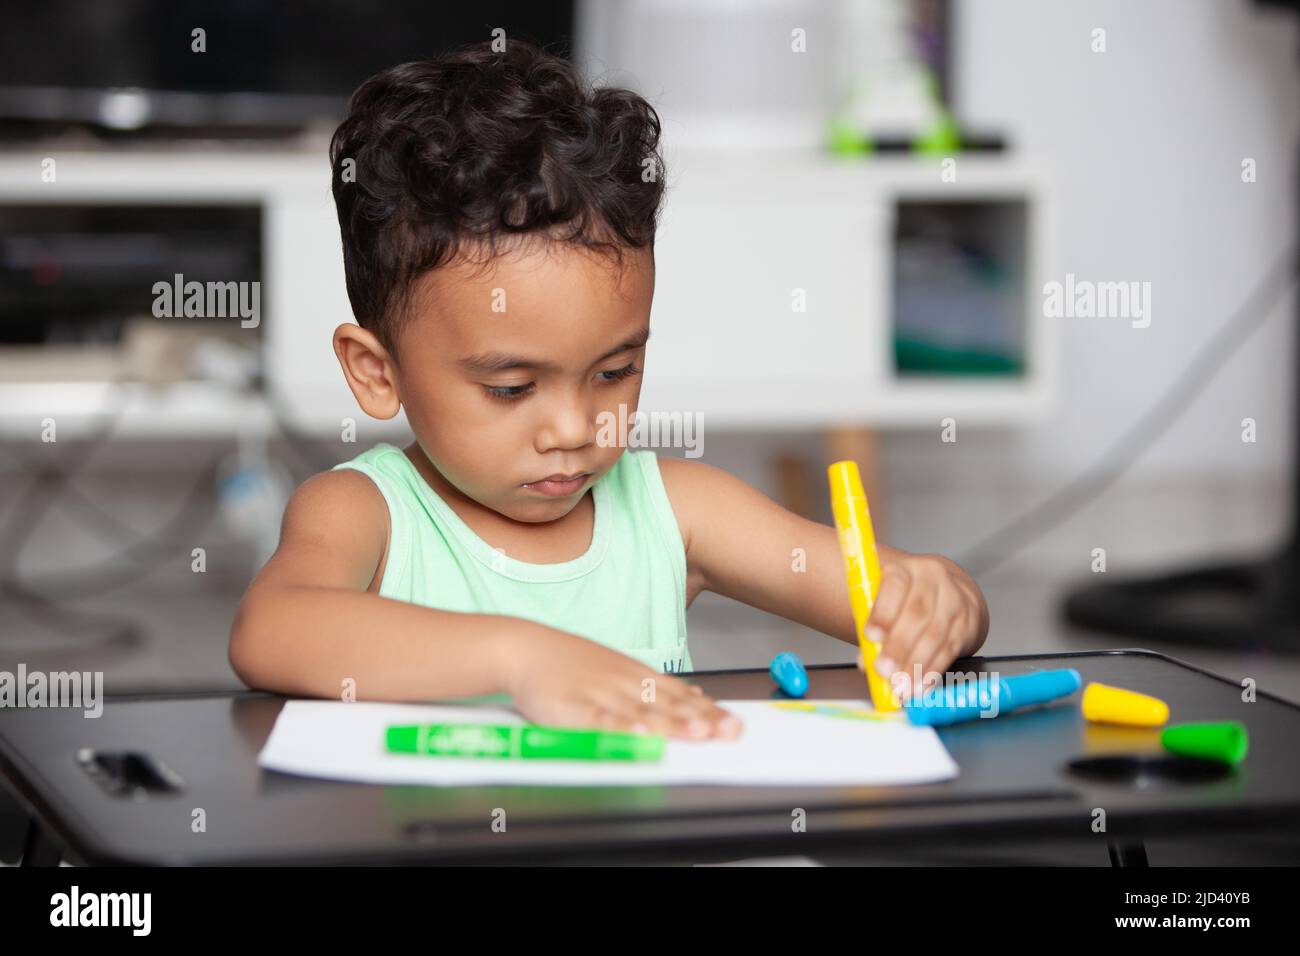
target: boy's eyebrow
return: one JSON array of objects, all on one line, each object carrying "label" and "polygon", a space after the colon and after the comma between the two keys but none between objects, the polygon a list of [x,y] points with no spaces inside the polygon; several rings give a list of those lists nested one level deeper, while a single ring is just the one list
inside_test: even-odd
[{"label": "boy's eyebrow", "polygon": [[[459,360],[459,364],[471,372],[482,373],[500,371],[517,368],[526,368],[542,370],[554,370],[558,368],[556,363],[536,360],[495,351],[489,351],[470,356]],[[595,362],[599,362],[622,352],[640,348],[646,344],[650,335],[650,328],[646,327],[600,356]]]}]

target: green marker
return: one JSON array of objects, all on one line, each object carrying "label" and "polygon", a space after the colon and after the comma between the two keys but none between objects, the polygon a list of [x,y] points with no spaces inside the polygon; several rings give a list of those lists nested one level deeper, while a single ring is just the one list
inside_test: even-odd
[{"label": "green marker", "polygon": [[386,727],[386,750],[391,753],[421,754],[435,756],[508,759],[617,760],[650,762],[662,760],[665,742],[663,735],[641,734],[595,730],[579,730],[533,725],[486,725],[453,723],[447,724],[393,725]]}]

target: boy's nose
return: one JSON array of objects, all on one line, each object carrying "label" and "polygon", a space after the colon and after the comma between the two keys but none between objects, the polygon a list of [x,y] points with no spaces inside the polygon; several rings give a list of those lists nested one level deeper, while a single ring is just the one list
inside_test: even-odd
[{"label": "boy's nose", "polygon": [[595,427],[594,414],[584,401],[576,399],[558,403],[550,409],[538,436],[539,451],[557,448],[570,449],[585,447],[595,441]]}]

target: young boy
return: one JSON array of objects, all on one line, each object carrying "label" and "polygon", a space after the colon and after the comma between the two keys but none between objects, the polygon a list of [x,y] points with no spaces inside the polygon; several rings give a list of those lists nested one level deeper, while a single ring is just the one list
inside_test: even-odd
[{"label": "young boy", "polygon": [[[635,415],[646,358],[654,280],[653,239],[664,186],[657,113],[626,89],[587,89],[570,63],[514,40],[503,53],[481,46],[383,72],[361,85],[330,146],[348,292],[357,323],[336,328],[332,342],[350,389],[367,415],[388,420],[404,407],[415,440],[403,449],[384,443],[302,484],[285,510],[279,547],[245,594],[232,627],[230,662],[246,684],[292,695],[334,697],[352,685],[358,698],[418,701],[507,692],[522,715],[535,722],[705,737],[738,735],[738,720],[671,672],[691,670],[684,614],[700,590],[714,591],[857,644],[835,530],[788,512],[742,482],[707,464],[626,449],[602,437],[601,422]],[[882,582],[870,626],[883,644],[879,667],[902,695],[983,645],[988,611],[977,584],[947,558],[881,548]],[[806,572],[791,570],[795,548],[806,554]]]}]

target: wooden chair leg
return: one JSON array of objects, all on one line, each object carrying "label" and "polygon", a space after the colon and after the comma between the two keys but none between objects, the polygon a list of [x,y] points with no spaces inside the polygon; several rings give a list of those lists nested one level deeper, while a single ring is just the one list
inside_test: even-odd
[{"label": "wooden chair leg", "polygon": [[813,468],[805,458],[784,453],[774,456],[771,461],[780,503],[789,510],[813,520],[829,521],[829,499],[824,466],[839,460],[857,461],[869,503],[873,526],[877,539],[889,544],[887,521],[887,492],[883,478],[883,467],[878,433],[865,427],[828,430],[821,438],[826,457],[823,467]]},{"label": "wooden chair leg", "polygon": [[806,518],[814,519],[818,512],[812,492],[810,470],[806,461],[800,457],[786,454],[782,454],[775,457],[772,462],[776,475],[780,503],[789,510]]}]

